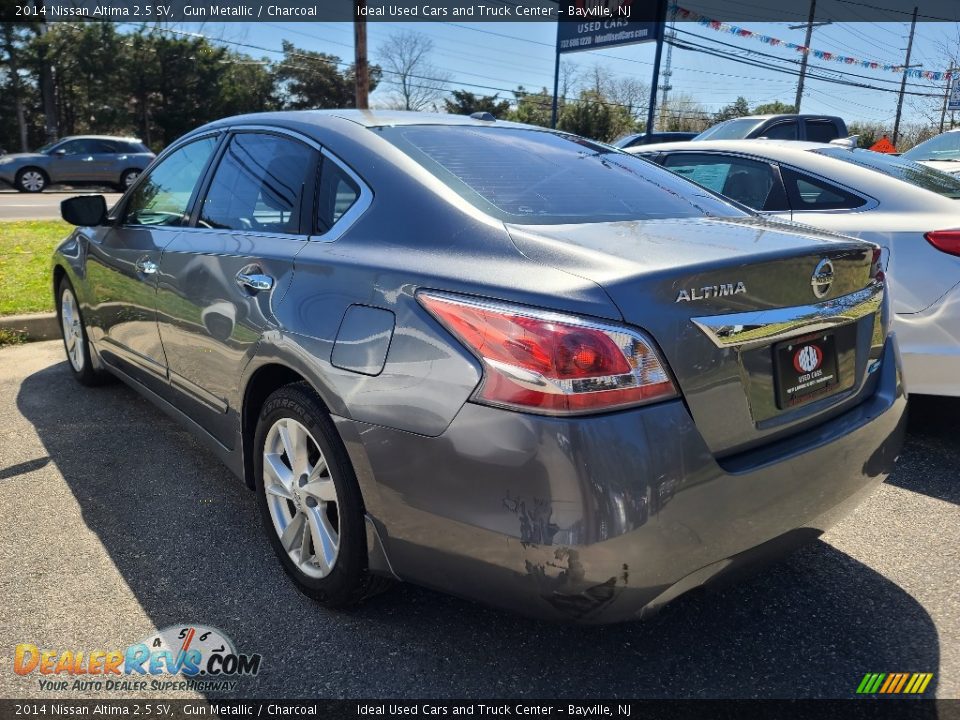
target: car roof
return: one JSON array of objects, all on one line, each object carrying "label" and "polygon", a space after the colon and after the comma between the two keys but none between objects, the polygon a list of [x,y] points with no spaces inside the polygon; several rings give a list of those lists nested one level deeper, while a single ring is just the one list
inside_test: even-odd
[{"label": "car roof", "polygon": [[489,127],[513,127],[530,129],[529,125],[500,120],[491,121],[475,119],[465,115],[442,113],[390,110],[372,109],[368,110],[348,109],[332,109],[330,110],[309,110],[260,113],[224,119],[228,124],[251,120],[282,123],[293,120],[310,124],[323,125],[325,119],[334,118],[346,120],[367,128],[390,126],[435,125]]},{"label": "car roof", "polygon": [[692,151],[722,151],[761,155],[768,153],[774,153],[778,157],[825,148],[842,149],[844,147],[834,144],[789,140],[751,139],[738,139],[736,140],[708,140],[650,144],[626,149],[627,152],[638,153],[647,153],[661,151],[681,150]]},{"label": "car roof", "polygon": [[70,140],[85,139],[108,140],[119,140],[131,142],[141,142],[141,139],[131,136],[91,135],[73,135],[60,138],[60,141]]}]

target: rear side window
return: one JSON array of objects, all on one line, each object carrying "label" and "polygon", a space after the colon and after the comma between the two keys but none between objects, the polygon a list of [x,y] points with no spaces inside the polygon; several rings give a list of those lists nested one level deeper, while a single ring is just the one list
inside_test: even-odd
[{"label": "rear side window", "polygon": [[209,228],[296,234],[300,232],[302,199],[310,170],[314,165],[315,152],[295,140],[273,135],[256,133],[239,133],[232,138],[215,171],[201,209],[199,225]]},{"label": "rear side window", "polygon": [[712,154],[677,153],[666,158],[664,165],[677,174],[758,211],[789,210],[788,206],[774,168],[768,163],[756,160],[728,155]]},{"label": "rear side window", "polygon": [[827,120],[806,120],[806,126],[807,140],[813,142],[828,143],[840,136],[835,123]]},{"label": "rear side window", "polygon": [[118,152],[117,144],[110,141],[98,140],[93,140],[91,143],[89,152],[99,154],[114,154]]},{"label": "rear side window", "polygon": [[508,222],[543,224],[606,222],[672,217],[737,216],[744,214],[737,208],[660,168],[634,156],[582,138],[552,132],[505,127],[497,128],[437,125],[378,128],[380,133],[471,203],[495,217]]},{"label": "rear side window", "polygon": [[329,230],[356,202],[360,195],[360,189],[356,182],[340,167],[328,158],[324,158],[318,195],[317,212],[317,223],[319,232],[323,233]]},{"label": "rear side window", "polygon": [[791,207],[795,211],[811,211],[853,209],[866,205],[866,199],[833,184],[815,177],[801,173],[785,167],[781,167],[781,173]]}]

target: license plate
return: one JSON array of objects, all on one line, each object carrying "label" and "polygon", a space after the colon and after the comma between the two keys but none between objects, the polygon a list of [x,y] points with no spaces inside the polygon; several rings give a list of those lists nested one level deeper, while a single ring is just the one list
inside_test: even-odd
[{"label": "license plate", "polygon": [[774,346],[774,360],[778,408],[783,409],[796,406],[834,392],[839,383],[838,363],[835,336],[829,332],[793,339]]}]

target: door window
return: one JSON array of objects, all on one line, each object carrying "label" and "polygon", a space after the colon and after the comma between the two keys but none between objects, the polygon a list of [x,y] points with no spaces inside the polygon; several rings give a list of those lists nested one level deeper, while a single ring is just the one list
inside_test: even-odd
[{"label": "door window", "polygon": [[96,141],[88,139],[78,139],[65,142],[55,148],[55,152],[68,156],[74,155],[89,154],[95,152]]},{"label": "door window", "polygon": [[851,209],[857,208],[866,204],[867,200],[827,181],[781,166],[781,173],[791,207],[795,211],[813,211]]},{"label": "door window", "polygon": [[794,120],[773,125],[760,133],[760,137],[764,137],[768,139],[787,140],[798,140],[798,124]]},{"label": "door window", "polygon": [[208,228],[239,230],[256,230],[273,233],[300,233],[302,199],[315,156],[306,146],[292,139],[263,133],[239,133],[232,138],[215,172],[201,210],[200,225]]},{"label": "door window", "polygon": [[718,193],[759,211],[789,210],[782,192],[779,180],[773,167],[766,162],[729,155],[713,154],[680,153],[667,156],[663,164],[674,172]]},{"label": "door window", "polygon": [[187,224],[191,198],[217,143],[217,137],[210,136],[185,145],[164,158],[134,190],[125,208],[124,223],[129,225],[178,226]]},{"label": "door window", "polygon": [[840,136],[835,123],[827,120],[807,120],[806,125],[807,141],[816,142],[828,143]]}]

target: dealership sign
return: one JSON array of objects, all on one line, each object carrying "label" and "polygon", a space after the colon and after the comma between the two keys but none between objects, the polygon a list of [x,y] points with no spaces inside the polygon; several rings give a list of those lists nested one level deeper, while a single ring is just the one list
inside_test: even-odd
[{"label": "dealership sign", "polygon": [[584,51],[657,40],[657,25],[654,21],[630,19],[639,13],[630,0],[568,0],[560,3],[561,18],[558,24],[557,53]]},{"label": "dealership sign", "polygon": [[960,76],[953,78],[948,101],[947,109],[951,111],[960,110]]}]

